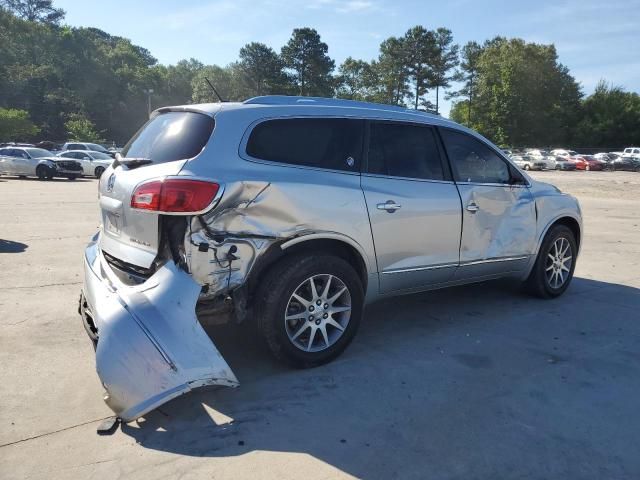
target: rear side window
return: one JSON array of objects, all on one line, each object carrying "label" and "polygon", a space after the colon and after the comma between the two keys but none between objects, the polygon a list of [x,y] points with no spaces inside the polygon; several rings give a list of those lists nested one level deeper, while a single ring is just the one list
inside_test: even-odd
[{"label": "rear side window", "polygon": [[147,122],[129,141],[121,151],[121,157],[128,158],[151,160],[154,164],[193,158],[200,153],[208,141],[214,128],[214,120],[207,115],[193,112],[169,112],[158,115]]},{"label": "rear side window", "polygon": [[363,137],[363,130],[364,122],[360,120],[342,119],[321,119],[313,118],[303,119],[281,119],[264,121],[256,126],[251,133],[247,143],[246,152],[252,157],[259,159],[296,165],[357,172],[359,168]]},{"label": "rear side window", "polygon": [[512,179],[511,171],[507,163],[495,152],[485,144],[467,134],[448,129],[441,129],[442,138],[457,182],[509,184]]},{"label": "rear side window", "polygon": [[420,179],[444,180],[443,169],[433,129],[429,127],[409,124],[372,122],[370,132],[370,142],[368,156],[368,173]]},{"label": "rear side window", "polygon": [[85,145],[81,144],[69,144],[67,147],[67,149],[72,150],[85,150],[87,149]]}]

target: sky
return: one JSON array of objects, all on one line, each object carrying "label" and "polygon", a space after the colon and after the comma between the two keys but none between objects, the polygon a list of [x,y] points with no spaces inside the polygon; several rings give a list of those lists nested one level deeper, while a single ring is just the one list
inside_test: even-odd
[{"label": "sky", "polygon": [[[111,34],[129,38],[136,44],[148,49],[160,63],[171,64],[185,58],[195,58],[206,64],[225,65],[236,60],[240,47],[252,41],[263,42],[279,52],[296,27],[314,27],[329,46],[329,54],[336,62],[336,67],[347,57],[369,60],[377,57],[380,42],[391,36],[401,36],[409,28],[419,24],[431,29],[443,26],[452,30],[455,42],[461,45],[471,40],[482,42],[497,35],[522,38],[528,41],[555,45],[561,62],[569,67],[572,74],[581,84],[585,94],[591,93],[599,80],[603,79],[631,91],[640,92],[640,0],[538,0],[534,1],[460,0],[396,0],[275,0],[255,1],[243,0],[177,1],[152,0],[91,2],[84,0],[54,0],[54,4],[67,10],[66,23],[73,26],[90,26],[99,28]],[[451,104],[441,98],[442,113],[447,116]],[[436,96],[434,91],[427,96],[433,101]]]}]

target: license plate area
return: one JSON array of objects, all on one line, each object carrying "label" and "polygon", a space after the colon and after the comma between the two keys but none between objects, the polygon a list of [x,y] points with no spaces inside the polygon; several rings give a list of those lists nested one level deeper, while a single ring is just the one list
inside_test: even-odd
[{"label": "license plate area", "polygon": [[105,217],[105,227],[108,232],[114,235],[119,236],[121,232],[121,220],[120,216],[115,213],[111,212],[106,212]]}]

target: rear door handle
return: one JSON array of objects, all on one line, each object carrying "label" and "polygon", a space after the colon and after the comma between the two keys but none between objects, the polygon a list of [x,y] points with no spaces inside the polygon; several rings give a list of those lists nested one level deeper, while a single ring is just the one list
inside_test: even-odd
[{"label": "rear door handle", "polygon": [[472,202],[468,204],[466,208],[468,212],[475,213],[480,210],[480,207],[474,202]]},{"label": "rear door handle", "polygon": [[388,200],[387,202],[377,204],[377,209],[381,210],[385,210],[389,213],[392,213],[401,208],[401,205],[400,205],[396,203],[392,200]]}]

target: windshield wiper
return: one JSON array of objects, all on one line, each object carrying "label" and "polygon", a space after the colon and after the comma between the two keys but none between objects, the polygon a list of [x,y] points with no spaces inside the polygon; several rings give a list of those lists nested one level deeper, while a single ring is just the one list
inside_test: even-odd
[{"label": "windshield wiper", "polygon": [[118,156],[114,162],[113,166],[115,167],[120,164],[124,165],[131,168],[135,168],[140,166],[149,164],[154,162],[150,159],[141,157],[122,157]]}]

